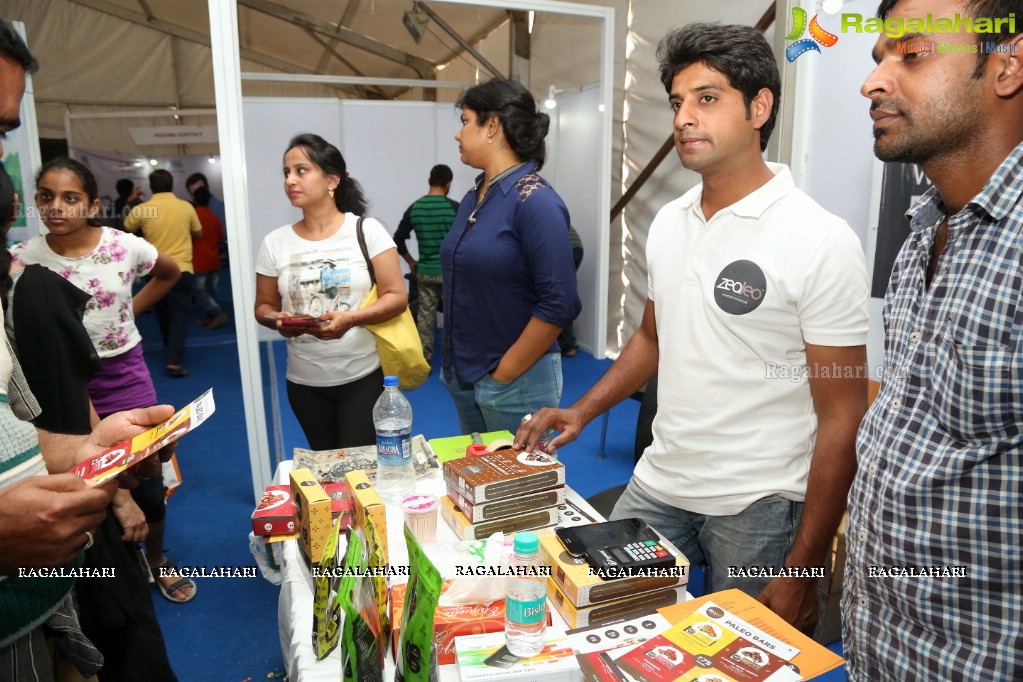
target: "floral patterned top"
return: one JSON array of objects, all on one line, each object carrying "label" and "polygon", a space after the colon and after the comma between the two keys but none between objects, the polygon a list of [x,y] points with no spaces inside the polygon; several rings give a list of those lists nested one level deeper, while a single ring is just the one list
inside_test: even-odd
[{"label": "floral patterned top", "polygon": [[144,239],[107,227],[101,227],[102,235],[96,248],[90,254],[74,258],[64,257],[53,252],[42,234],[11,248],[13,263],[21,265],[39,264],[57,273],[91,295],[92,299],[86,304],[84,324],[101,358],[117,356],[131,349],[142,340],[135,323],[132,305],[132,286],[136,278],[149,273],[154,267],[158,254],[157,249]]}]

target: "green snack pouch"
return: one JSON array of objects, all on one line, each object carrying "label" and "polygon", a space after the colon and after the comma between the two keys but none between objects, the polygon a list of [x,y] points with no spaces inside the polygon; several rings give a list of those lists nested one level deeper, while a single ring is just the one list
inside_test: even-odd
[{"label": "green snack pouch", "polygon": [[[337,550],[339,542],[339,524],[335,524],[325,544],[319,567],[314,569],[315,577],[313,632],[313,645],[318,660],[322,660],[336,647],[338,639],[341,610],[335,597],[341,579],[338,564]],[[349,543],[345,558],[344,567],[351,566],[353,544]],[[361,547],[358,554],[361,555]]]},{"label": "green snack pouch", "polygon": [[443,582],[440,573],[425,554],[406,524],[404,531],[410,566],[410,575],[402,612],[402,624],[394,678],[395,682],[436,682],[439,676],[436,649],[434,645],[434,618]]},{"label": "green snack pouch", "polygon": [[344,612],[344,624],[341,637],[342,679],[346,682],[383,682],[383,646],[381,642],[381,628],[377,612],[375,588],[368,574],[368,562],[363,550],[362,538],[356,533],[352,533],[350,543],[358,547],[359,557],[356,565],[342,577],[337,597],[337,601]]}]

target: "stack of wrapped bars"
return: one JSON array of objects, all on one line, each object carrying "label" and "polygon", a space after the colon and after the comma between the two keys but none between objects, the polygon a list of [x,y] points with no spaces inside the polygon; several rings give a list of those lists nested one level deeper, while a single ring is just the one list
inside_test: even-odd
[{"label": "stack of wrapped bars", "polygon": [[603,625],[623,619],[632,618],[685,600],[689,563],[685,556],[662,538],[661,542],[675,555],[675,565],[672,569],[651,570],[649,575],[638,575],[604,580],[583,558],[570,555],[558,537],[552,533],[540,536],[541,562],[551,567],[551,572],[547,582],[547,594],[550,601],[563,617],[570,628],[578,628]]},{"label": "stack of wrapped bars", "polygon": [[447,493],[441,500],[441,515],[461,540],[485,539],[496,532],[513,533],[557,525],[559,518],[558,506],[565,503],[565,466],[543,452],[519,452],[511,450],[502,450],[493,453],[451,460],[444,463],[443,470]]}]

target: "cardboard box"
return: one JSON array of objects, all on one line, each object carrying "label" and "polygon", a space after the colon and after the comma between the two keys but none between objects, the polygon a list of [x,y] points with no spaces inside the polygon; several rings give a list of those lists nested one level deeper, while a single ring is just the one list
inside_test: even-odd
[{"label": "cardboard box", "polygon": [[362,534],[369,544],[368,551],[370,566],[386,566],[388,562],[386,511],[383,500],[369,481],[365,471],[353,471],[345,475],[348,492],[348,502],[352,519],[351,526]]},{"label": "cardboard box", "polygon": [[558,524],[559,514],[557,507],[542,509],[516,516],[506,517],[478,523],[472,524],[455,504],[448,495],[441,496],[441,515],[459,538],[464,541],[473,540],[484,540],[497,532],[514,533],[522,531],[540,529]]},{"label": "cardboard box", "polygon": [[833,542],[833,549],[829,569],[819,583],[820,607],[818,624],[814,632],[813,639],[822,644],[826,645],[840,640],[842,635],[840,606],[846,555],[846,537],[845,533],[847,518],[844,514]]},{"label": "cardboard box", "polygon": [[455,489],[448,487],[448,495],[471,523],[478,523],[522,514],[544,508],[553,507],[564,504],[565,500],[565,489],[563,486],[552,489],[505,500],[484,503],[474,504],[458,493]]},{"label": "cardboard box", "polygon": [[552,577],[547,579],[547,593],[549,600],[563,617],[570,628],[577,628],[602,625],[623,619],[627,619],[681,602],[685,600],[686,587],[683,586],[643,593],[623,599],[585,607],[576,607],[559,587]]},{"label": "cardboard box", "polygon": [[309,469],[297,469],[290,472],[292,498],[295,504],[297,525],[300,535],[300,545],[307,559],[315,566],[319,563],[327,539],[332,529],[331,506],[330,500]]},{"label": "cardboard box", "polygon": [[[505,612],[504,600],[499,600],[487,605],[477,604],[453,606],[437,605],[434,622],[435,641],[437,648],[438,664],[442,665],[455,663],[455,637],[485,633],[502,633],[503,638]],[[407,584],[395,584],[391,588],[392,648],[399,646],[402,611]],[[452,584],[453,580],[445,580],[442,589],[442,594]],[[548,626],[551,617],[548,609]]]},{"label": "cardboard box", "polygon": [[604,580],[594,573],[585,559],[573,557],[566,552],[559,538],[554,534],[540,536],[541,562],[551,567],[551,578],[565,594],[574,607],[584,607],[622,599],[629,596],[677,587],[684,587],[688,584],[689,560],[663,538],[661,542],[675,554],[677,574],[666,576],[642,576]]},{"label": "cardboard box", "polygon": [[455,644],[459,675],[461,682],[476,682],[480,680],[564,682],[573,682],[584,679],[572,647],[567,638],[549,631],[547,642],[543,650],[535,656],[525,659],[519,659],[509,666],[492,665],[487,662],[506,644],[502,632],[458,637]]},{"label": "cardboard box", "polygon": [[296,510],[294,505],[290,486],[280,485],[273,485],[266,488],[256,508],[251,516],[253,531],[255,535],[268,535],[294,533],[296,528]]},{"label": "cardboard box", "polygon": [[565,485],[565,470],[563,464],[543,453],[507,450],[497,452],[470,458],[461,458],[445,462],[443,468],[445,483],[472,504],[512,498]]}]

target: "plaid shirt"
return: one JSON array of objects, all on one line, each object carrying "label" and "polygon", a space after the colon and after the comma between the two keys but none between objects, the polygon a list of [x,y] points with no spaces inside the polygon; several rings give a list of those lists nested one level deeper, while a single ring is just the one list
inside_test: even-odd
[{"label": "plaid shirt", "polygon": [[[909,212],[912,231],[897,260],[885,301],[886,361],[880,394],[862,423],[857,438],[858,470],[849,498],[848,552],[842,610],[849,679],[873,682],[917,680],[1023,680],[1023,346],[1023,146],[1018,145],[978,195],[948,221],[948,241],[929,289],[924,279],[937,226],[945,219],[945,207],[934,187]],[[891,575],[912,568],[917,575]]]}]

